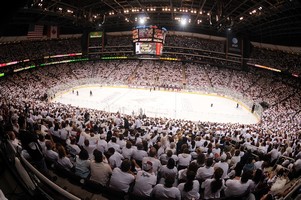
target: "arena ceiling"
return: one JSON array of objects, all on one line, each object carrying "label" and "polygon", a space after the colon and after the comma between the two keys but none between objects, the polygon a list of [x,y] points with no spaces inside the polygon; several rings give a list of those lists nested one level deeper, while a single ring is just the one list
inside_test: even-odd
[{"label": "arena ceiling", "polygon": [[[10,7],[2,7],[6,14],[1,20],[5,23],[6,28],[1,31],[2,35],[14,34],[12,30],[25,30],[29,23],[34,23],[48,25],[57,25],[60,29],[62,34],[67,33],[80,33],[85,29],[93,30],[98,29],[108,31],[121,31],[130,30],[137,25],[142,17],[146,24],[156,25],[171,30],[185,31],[224,36],[229,28],[236,33],[254,41],[278,44],[284,44],[296,46],[301,46],[301,5],[300,0],[32,0],[17,2],[19,0],[13,0]],[[187,23],[185,27],[180,23]]]}]

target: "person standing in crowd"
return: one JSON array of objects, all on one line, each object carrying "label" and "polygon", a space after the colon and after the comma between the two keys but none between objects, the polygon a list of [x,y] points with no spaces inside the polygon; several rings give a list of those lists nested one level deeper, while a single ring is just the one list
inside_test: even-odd
[{"label": "person standing in crowd", "polygon": [[251,112],[254,113],[255,109],[255,102],[252,106]]}]

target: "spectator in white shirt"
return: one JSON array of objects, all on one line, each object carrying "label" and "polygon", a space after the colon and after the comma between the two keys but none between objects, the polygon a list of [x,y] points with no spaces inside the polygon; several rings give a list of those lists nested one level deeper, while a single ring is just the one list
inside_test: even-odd
[{"label": "spectator in white shirt", "polygon": [[83,148],[86,149],[89,155],[89,159],[93,159],[93,152],[96,148],[96,145],[94,144],[90,144],[90,141],[87,139],[85,139]]},{"label": "spectator in white shirt", "polygon": [[108,160],[109,160],[109,163],[112,169],[114,169],[116,167],[120,167],[123,159],[124,159],[124,157],[112,147],[111,146],[108,150],[108,153],[110,156]]},{"label": "spectator in white shirt", "polygon": [[112,170],[109,164],[104,162],[104,161],[108,162],[107,161],[103,155],[99,150],[95,149],[93,153],[94,157],[94,159],[90,164],[90,168],[91,174],[90,179],[99,183],[103,186],[107,186],[109,182],[110,177],[112,173]]},{"label": "spectator in white shirt", "polygon": [[116,143],[117,141],[116,137],[113,136],[109,142],[107,144],[107,150],[112,147],[116,150],[115,151],[119,152],[120,153],[121,152],[120,145]]},{"label": "spectator in white shirt", "polygon": [[165,180],[165,179],[167,176],[174,177],[176,180],[176,178],[178,174],[178,170],[176,166],[176,164],[173,158],[169,158],[167,165],[163,165],[160,169],[159,173],[161,178],[160,177],[159,183],[160,183],[164,184]]},{"label": "spectator in white shirt", "polygon": [[176,187],[173,186],[175,179],[172,177],[166,177],[164,185],[162,184],[157,184],[153,189],[151,193],[151,197],[155,198],[156,199],[170,199],[181,200],[181,194],[180,190]]},{"label": "spectator in white shirt", "polygon": [[133,194],[143,197],[150,197],[151,192],[153,188],[156,184],[157,180],[157,176],[152,171],[153,167],[151,162],[147,162],[142,166],[142,170],[138,171],[136,176],[134,188],[133,186]]},{"label": "spectator in white shirt", "polygon": [[207,179],[203,182],[201,187],[204,188],[204,199],[216,199],[220,198],[221,195],[220,194],[221,190],[224,189],[225,185],[225,181],[222,178],[223,173],[223,169],[218,167],[219,168],[215,168],[214,175],[214,177],[209,179]]},{"label": "spectator in white shirt", "polygon": [[222,154],[220,157],[220,161],[214,164],[214,168],[220,167],[221,168],[222,168],[224,173],[223,173],[222,177],[223,179],[227,177],[228,172],[229,168],[229,164],[227,162],[227,158],[226,154]]},{"label": "spectator in white shirt", "polygon": [[193,171],[188,171],[187,174],[187,179],[185,183],[180,183],[178,186],[179,191],[180,189],[181,194],[181,198],[184,199],[198,199],[200,198],[199,189],[200,189],[198,180],[195,180],[195,175],[197,174]]},{"label": "spectator in white shirt", "polygon": [[46,147],[45,156],[50,159],[54,161],[57,161],[59,157],[58,158],[58,154],[57,152],[52,149],[54,149],[54,145],[53,145],[52,141],[46,141]]},{"label": "spectator in white shirt", "polygon": [[129,141],[127,141],[126,144],[122,149],[122,154],[124,158],[127,158],[131,160],[132,156],[134,152],[134,149],[132,147],[132,143]]},{"label": "spectator in white shirt", "polygon": [[206,163],[204,167],[200,167],[197,171],[197,173],[196,178],[202,182],[203,181],[209,178],[211,178],[214,173],[214,169],[212,165],[213,165],[213,158],[207,158]]},{"label": "spectator in white shirt", "polygon": [[156,156],[157,154],[157,150],[153,147],[151,147],[149,152],[149,156],[148,157],[144,157],[142,160],[142,165],[148,161],[152,162],[153,164],[153,169],[154,173],[157,173],[161,166],[161,163],[159,159],[158,160]]},{"label": "spectator in white shirt", "polygon": [[124,159],[121,164],[120,168],[117,167],[113,170],[109,185],[109,187],[115,190],[127,193],[129,192],[130,185],[134,182],[135,178],[134,174],[130,171],[131,167],[131,161],[127,159]]},{"label": "spectator in white shirt", "polygon": [[60,145],[57,148],[59,157],[57,161],[58,163],[59,164],[67,169],[69,169],[69,170],[73,168],[74,166],[70,159],[67,156],[64,146]]},{"label": "spectator in white shirt", "polygon": [[142,143],[138,143],[137,146],[137,151],[134,151],[133,156],[133,160],[134,158],[136,162],[141,168],[142,166],[142,162],[143,158],[148,156],[148,153],[144,150],[143,145]]},{"label": "spectator in white shirt", "polygon": [[181,152],[178,156],[178,169],[180,170],[186,168],[187,168],[187,167],[190,163],[192,159],[192,156],[190,155],[189,150],[188,148],[184,148],[182,154]]}]

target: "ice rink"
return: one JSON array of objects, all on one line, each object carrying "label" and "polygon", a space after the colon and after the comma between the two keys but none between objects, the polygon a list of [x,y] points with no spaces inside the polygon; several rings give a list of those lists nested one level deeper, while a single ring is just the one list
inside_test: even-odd
[{"label": "ice rink", "polygon": [[[258,122],[260,120],[246,108],[240,104],[237,109],[237,102],[227,98],[218,96],[183,92],[174,92],[161,90],[151,91],[148,89],[138,89],[109,87],[82,87],[80,88],[75,88],[72,94],[72,89],[60,95],[57,95],[53,101],[80,107],[90,108],[102,110],[109,112],[118,112],[125,114],[133,114],[138,115],[141,111],[149,117],[164,117],[176,119],[183,119],[195,121],[204,121],[228,123],[253,124]],[[90,89],[92,92],[92,96],[90,96]],[[77,90],[79,95],[77,96]]]}]

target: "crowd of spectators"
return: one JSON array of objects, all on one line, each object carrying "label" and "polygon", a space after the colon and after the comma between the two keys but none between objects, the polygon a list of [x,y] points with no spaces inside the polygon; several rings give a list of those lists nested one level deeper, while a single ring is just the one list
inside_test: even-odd
[{"label": "crowd of spectators", "polygon": [[32,60],[45,58],[43,57],[45,56],[58,55],[72,53],[78,53],[82,51],[81,46],[81,38],[70,38],[66,39],[47,40],[33,41],[35,42],[29,41],[20,41],[5,43],[0,45],[0,63],[5,63],[15,61],[22,61],[26,59],[32,59]]},{"label": "crowd of spectators", "polygon": [[286,52],[279,50],[274,50],[256,47],[253,47],[250,57],[250,62],[257,64],[261,64],[262,65],[271,67],[284,71],[291,73],[297,74],[301,74],[301,64],[300,55],[296,53],[295,54],[291,52]]},{"label": "crowd of spectators", "polygon": [[[295,179],[299,171],[299,163],[301,159],[299,155],[300,113],[300,92],[283,83],[268,77],[265,73],[239,72],[228,69],[220,69],[211,65],[199,66],[188,64],[182,65],[178,63],[171,65],[167,62],[127,61],[109,61],[107,62],[92,62],[64,64],[18,73],[1,80],[1,114],[2,130],[32,163],[40,170],[47,170],[47,166],[41,164],[38,156],[31,150],[33,141],[40,145],[43,156],[74,172],[75,175],[85,179],[96,181],[106,187],[113,188],[126,193],[130,192],[142,196],[169,197],[177,199],[202,199],[235,197],[262,198],[265,193],[276,195],[280,187]],[[100,111],[47,102],[42,98],[48,89],[58,84],[67,84],[73,80],[85,78],[99,78],[101,83],[112,84],[116,83],[145,85],[145,79],[156,86],[169,79],[171,84],[181,84],[183,78],[187,80],[187,85],[196,87],[200,86],[211,87],[233,87],[238,92],[245,92],[245,95],[255,95],[254,91],[259,91],[255,97],[268,102],[273,106],[264,112],[261,123],[249,125],[231,124],[221,124],[206,122],[194,122],[161,118],[152,118]],[[239,80],[247,84],[238,85]],[[243,77],[252,79],[245,81]],[[139,184],[141,181],[149,184]],[[197,79],[196,74],[202,78]],[[197,83],[200,79],[202,84]]]},{"label": "crowd of spectators", "polygon": [[224,52],[224,49],[225,41],[218,41],[205,39],[201,38],[184,36],[168,35],[166,37],[166,46],[174,46],[191,48],[196,49],[201,49],[214,52]]},{"label": "crowd of spectators", "polygon": [[157,62],[150,60],[144,60],[146,61],[141,61],[134,73],[131,84],[141,86],[156,86],[178,88],[182,87],[183,83],[183,73],[182,64],[178,62]]},{"label": "crowd of spectators", "polygon": [[[97,182],[103,186],[123,192],[145,197],[184,199],[203,199],[222,198],[271,199],[279,194],[288,184],[299,178],[301,170],[300,142],[301,118],[301,94],[296,82],[291,80],[287,81],[261,70],[239,71],[227,68],[222,68],[209,64],[200,65],[191,63],[126,60],[114,61],[67,63],[23,71],[0,79],[0,136],[9,138],[14,146],[38,169],[46,174],[49,169],[43,159],[56,163],[83,179]],[[125,85],[141,87],[180,87],[198,91],[212,91],[226,88],[250,98],[255,102],[266,102],[271,106],[263,112],[261,121],[257,124],[246,125],[236,124],[227,124],[168,119],[163,117],[155,118],[114,113],[84,108],[80,108],[47,101],[47,90],[60,85],[72,87],[71,83],[82,79],[97,79],[100,84],[115,85]],[[8,58],[3,54],[1,59],[6,62]],[[32,51],[28,50],[25,54],[31,55]],[[212,48],[203,44],[207,48]]]}]

